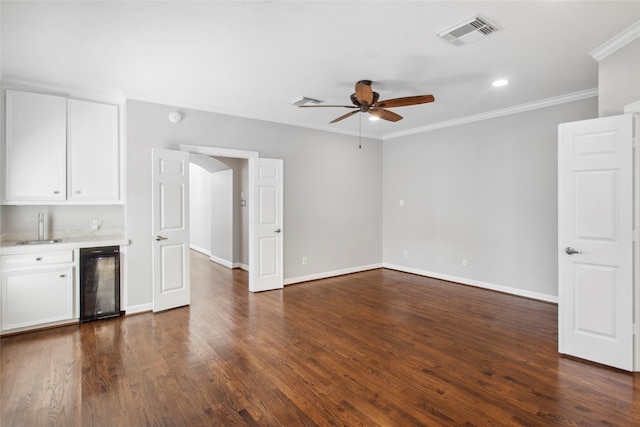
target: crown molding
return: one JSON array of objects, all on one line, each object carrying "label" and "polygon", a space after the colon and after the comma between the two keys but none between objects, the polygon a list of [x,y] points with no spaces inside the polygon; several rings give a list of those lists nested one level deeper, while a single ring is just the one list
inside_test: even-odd
[{"label": "crown molding", "polygon": [[125,99],[153,103],[181,108],[190,109],[230,116],[250,119],[316,130],[346,135],[378,140],[382,140],[381,136],[362,133],[361,135],[356,131],[345,131],[327,126],[314,126],[306,123],[287,120],[277,117],[270,117],[264,114],[257,114],[239,110],[234,110],[226,108],[220,108],[211,104],[194,101],[186,99],[156,95],[134,91],[124,91]]},{"label": "crown molding", "polygon": [[617,35],[601,46],[592,51],[589,55],[599,62],[608,56],[625,46],[629,43],[639,38],[640,38],[640,20]]},{"label": "crown molding", "polygon": [[109,92],[103,91],[97,91],[79,90],[75,88],[30,82],[17,79],[4,79],[0,81],[0,87],[3,91],[7,89],[22,90],[22,91],[35,92],[57,96],[61,96],[75,99],[116,104],[123,105],[125,101],[125,97],[122,91],[118,90]]},{"label": "crown molding", "polygon": [[383,140],[386,141],[391,139],[435,130],[490,119],[553,106],[594,97],[598,97],[598,89],[595,88],[586,90],[524,104],[517,105],[512,107],[487,112],[432,124],[403,131],[393,133],[385,134]]},{"label": "crown molding", "polygon": [[624,109],[624,113],[626,114],[631,113],[640,113],[640,100],[639,100],[632,103],[625,105]]}]

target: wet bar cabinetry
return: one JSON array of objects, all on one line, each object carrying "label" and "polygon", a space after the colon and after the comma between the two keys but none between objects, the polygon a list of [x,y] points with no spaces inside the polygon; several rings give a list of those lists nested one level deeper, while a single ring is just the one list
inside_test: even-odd
[{"label": "wet bar cabinetry", "polygon": [[6,148],[6,190],[4,200],[6,204],[109,204],[121,202],[120,191],[120,166],[119,119],[118,106],[43,94],[13,90],[6,90],[7,127]]},{"label": "wet bar cabinetry", "polygon": [[53,250],[4,256],[0,257],[0,263],[2,267],[1,282],[1,333],[7,333],[70,322],[77,321],[76,251],[69,249],[65,250]]},{"label": "wet bar cabinetry", "polygon": [[[77,323],[81,317],[80,304],[80,279],[83,275],[80,263],[81,258],[80,253],[88,248],[98,249],[107,248],[118,254],[117,261],[124,255],[120,248],[130,243],[124,235],[111,235],[109,236],[98,236],[66,238],[54,243],[20,244],[16,241],[0,241],[0,335],[33,330],[53,326]],[[102,283],[108,278],[113,287],[106,292],[120,296],[121,279],[119,269],[107,268],[99,274]],[[121,307],[119,297],[115,304],[109,305],[104,298],[99,298],[98,310],[96,318],[100,318],[110,307],[114,307],[109,314],[121,314]],[[89,271],[85,270],[84,275]]]}]

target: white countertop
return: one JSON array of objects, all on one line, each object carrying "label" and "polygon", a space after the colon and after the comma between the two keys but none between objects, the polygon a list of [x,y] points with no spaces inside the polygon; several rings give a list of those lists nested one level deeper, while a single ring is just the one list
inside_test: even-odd
[{"label": "white countertop", "polygon": [[99,236],[90,236],[78,237],[62,238],[60,243],[21,245],[15,245],[19,240],[9,240],[0,242],[0,255],[9,255],[50,251],[55,250],[75,249],[91,247],[112,246],[123,246],[129,244],[129,240],[123,235],[101,235]]}]

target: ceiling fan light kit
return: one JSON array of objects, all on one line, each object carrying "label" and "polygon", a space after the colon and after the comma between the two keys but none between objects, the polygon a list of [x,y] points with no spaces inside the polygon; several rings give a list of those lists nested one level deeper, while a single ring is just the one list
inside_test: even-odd
[{"label": "ceiling fan light kit", "polygon": [[409,106],[433,102],[435,100],[433,95],[422,95],[397,98],[379,101],[379,93],[372,90],[370,80],[361,80],[356,83],[355,87],[355,91],[350,97],[353,105],[299,105],[297,106],[309,108],[314,107],[329,107],[348,108],[354,110],[333,120],[329,123],[335,123],[354,115],[359,112],[368,113],[372,116],[395,123],[403,117],[387,109],[396,107]]}]

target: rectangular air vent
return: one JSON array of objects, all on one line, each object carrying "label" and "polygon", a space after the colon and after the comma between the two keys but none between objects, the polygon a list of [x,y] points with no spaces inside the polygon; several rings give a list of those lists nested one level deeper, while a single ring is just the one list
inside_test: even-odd
[{"label": "rectangular air vent", "polygon": [[300,106],[309,104],[313,105],[317,105],[323,102],[323,101],[316,99],[311,98],[304,96],[303,96],[290,101],[290,105]]},{"label": "rectangular air vent", "polygon": [[471,18],[437,33],[438,36],[450,43],[458,46],[471,43],[477,41],[498,30],[498,29],[495,25],[491,24],[485,19],[478,16]]}]

